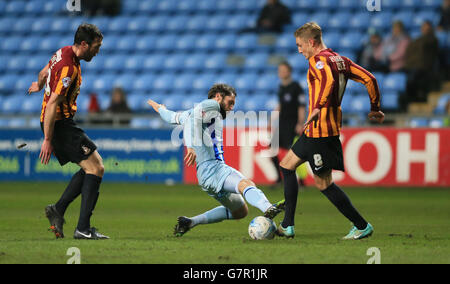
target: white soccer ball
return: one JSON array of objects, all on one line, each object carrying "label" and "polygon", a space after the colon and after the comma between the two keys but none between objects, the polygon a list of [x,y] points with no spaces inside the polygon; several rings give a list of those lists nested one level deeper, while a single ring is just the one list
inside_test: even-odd
[{"label": "white soccer ball", "polygon": [[274,221],[268,218],[261,216],[257,216],[259,217],[256,217],[250,222],[248,230],[250,237],[255,240],[273,239],[275,234],[275,232],[277,229],[276,225]]}]

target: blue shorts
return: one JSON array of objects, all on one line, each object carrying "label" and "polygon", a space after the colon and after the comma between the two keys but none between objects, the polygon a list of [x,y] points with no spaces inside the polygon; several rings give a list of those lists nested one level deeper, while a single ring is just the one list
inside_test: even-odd
[{"label": "blue shorts", "polygon": [[[240,193],[237,189],[237,185],[241,180],[245,178],[242,174],[233,168],[218,160],[211,160],[201,163],[197,168],[197,176],[199,184],[205,192],[212,196],[215,196],[221,192],[224,186],[225,181],[232,173],[235,181],[235,193]],[[233,189],[227,189],[228,192],[233,191]]]}]

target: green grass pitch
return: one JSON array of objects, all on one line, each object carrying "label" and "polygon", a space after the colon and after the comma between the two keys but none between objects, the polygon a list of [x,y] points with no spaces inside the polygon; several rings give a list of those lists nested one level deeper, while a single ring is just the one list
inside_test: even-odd
[{"label": "green grass pitch", "polygon": [[[44,213],[45,206],[56,201],[67,183],[14,183],[0,182],[0,263],[66,263],[70,258],[66,251],[73,246],[80,249],[80,263],[146,263],[223,264],[320,263],[352,263],[365,264],[373,255],[366,254],[369,248],[379,248],[380,263],[450,263],[450,192],[448,188],[377,188],[373,187],[343,188],[359,211],[376,228],[371,238],[358,241],[341,241],[350,228],[350,224],[320,192],[309,187],[300,191],[296,219],[296,237],[292,239],[281,239],[252,241],[246,232],[251,218],[262,214],[249,205],[250,213],[245,219],[224,221],[216,224],[198,226],[181,238],[176,238],[171,234],[178,215],[193,216],[215,207],[219,204],[196,186],[179,185],[169,186],[163,185],[106,183],[102,184],[100,198],[92,219],[92,225],[112,238],[108,240],[98,241],[74,240],[72,235],[78,219],[80,199],[76,200],[66,212],[65,239],[56,239],[47,229],[49,225]],[[261,186],[270,200],[274,202],[283,198],[282,188],[274,190]],[[283,216],[278,216],[275,220],[278,224]]]}]

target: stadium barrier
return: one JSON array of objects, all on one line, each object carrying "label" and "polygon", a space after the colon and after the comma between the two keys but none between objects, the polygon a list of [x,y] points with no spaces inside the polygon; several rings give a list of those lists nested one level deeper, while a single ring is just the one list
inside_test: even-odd
[{"label": "stadium barrier", "polygon": [[[446,187],[450,186],[450,148],[448,144],[450,140],[450,129],[443,128],[437,129],[425,128],[421,129],[401,128],[347,128],[342,130],[341,137],[344,154],[345,172],[333,171],[334,181],[345,186],[367,185],[378,186],[439,186]],[[267,154],[268,145],[266,129],[250,129],[240,128],[235,130],[232,138],[235,143],[230,143],[225,136],[224,143],[225,159],[226,163],[237,169],[246,176],[258,184],[269,184],[274,182],[276,178],[276,170]],[[185,168],[184,177],[184,183],[196,183],[195,168]],[[307,184],[313,184],[311,170],[308,165],[309,176],[306,180]],[[236,146],[244,144],[243,140],[250,141],[248,146]],[[225,133],[231,132],[226,128]],[[287,152],[283,151],[280,156]],[[232,144],[235,146],[226,146]]]},{"label": "stadium barrier", "polygon": [[[171,130],[161,130],[87,129],[86,133],[96,144],[102,157],[105,168],[104,181],[139,182],[182,182],[183,164],[182,147],[173,145],[171,141]],[[69,163],[61,167],[56,158],[52,157],[49,164],[43,166],[38,158],[43,137],[41,130],[17,130],[0,130],[0,181],[42,181],[59,180],[66,181],[79,169],[75,164]]]}]

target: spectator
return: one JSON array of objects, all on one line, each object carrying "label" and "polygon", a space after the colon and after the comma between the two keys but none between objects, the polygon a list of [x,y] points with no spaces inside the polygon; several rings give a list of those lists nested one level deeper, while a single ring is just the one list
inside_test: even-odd
[{"label": "spectator", "polygon": [[[119,87],[117,87],[113,89],[111,97],[111,101],[110,105],[106,111],[107,116],[111,116],[114,118],[114,114],[129,114],[133,111],[129,108],[126,100],[126,95],[123,89]],[[128,125],[130,121],[130,118],[119,118],[119,124],[122,125]],[[110,120],[109,121],[110,123],[114,123],[114,119]]]},{"label": "spectator", "polygon": [[442,5],[441,12],[440,20],[437,28],[438,30],[443,31],[450,32],[450,0],[444,0]]},{"label": "spectator", "polygon": [[82,12],[83,13],[87,16],[100,16],[98,15],[114,16],[119,14],[121,9],[121,0],[82,0],[81,4],[81,8]]},{"label": "spectator", "polygon": [[282,32],[283,25],[291,23],[291,13],[288,7],[287,7],[278,0],[267,0],[266,4],[260,12],[257,22],[257,30],[263,32],[278,32],[276,33]]},{"label": "spectator", "polygon": [[[288,62],[281,62],[278,67],[278,75],[280,82],[278,93],[279,102],[275,110],[279,111],[278,128],[278,136],[273,137],[278,140],[279,148],[289,150],[296,136],[300,136],[302,132],[305,119],[305,113],[306,97],[303,89],[292,77],[292,68]],[[278,156],[276,155],[271,159],[277,169],[278,176],[276,184],[280,184],[282,180],[281,179]],[[302,179],[299,184],[303,184]]]},{"label": "spectator", "polygon": [[438,46],[438,40],[434,33],[433,27],[430,21],[425,21],[421,27],[421,36],[411,42],[406,49],[405,60],[405,68],[407,72],[407,84],[406,93],[408,97],[406,102],[415,101],[426,102],[428,93],[433,86],[433,82],[435,82],[437,77],[435,72],[439,49]]},{"label": "spectator", "polygon": [[392,29],[392,34],[385,39],[383,43],[383,56],[389,63],[389,72],[397,72],[402,71],[404,67],[405,55],[406,49],[410,41],[409,37],[405,32],[403,23],[400,21],[394,21]]},{"label": "spectator", "polygon": [[383,56],[383,42],[381,36],[377,30],[371,27],[368,32],[370,37],[368,42],[364,46],[360,53],[359,60],[360,65],[372,72],[387,72],[388,70],[387,62]]}]

